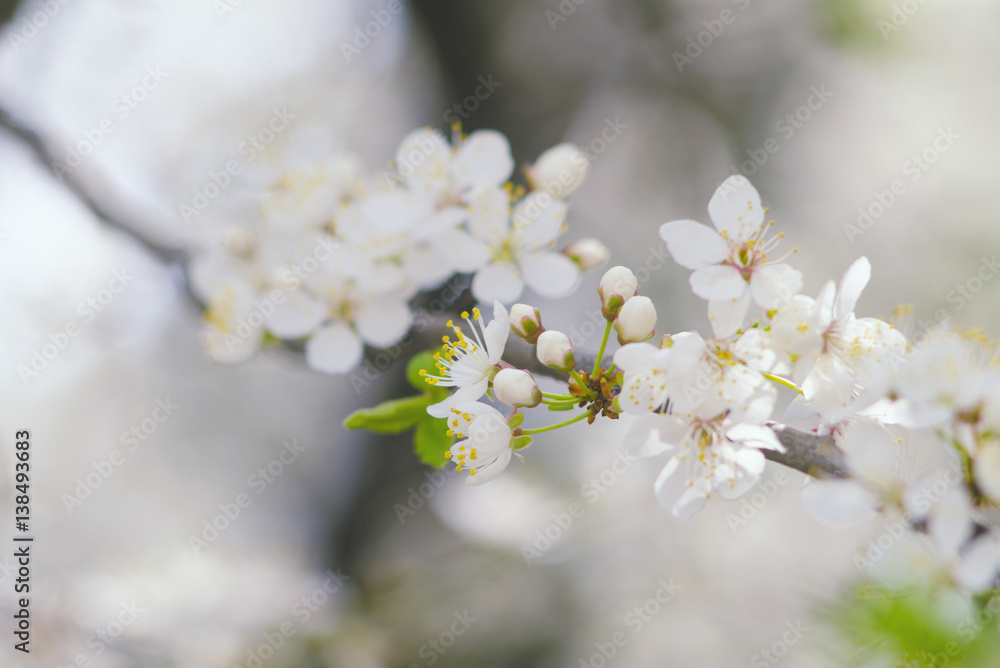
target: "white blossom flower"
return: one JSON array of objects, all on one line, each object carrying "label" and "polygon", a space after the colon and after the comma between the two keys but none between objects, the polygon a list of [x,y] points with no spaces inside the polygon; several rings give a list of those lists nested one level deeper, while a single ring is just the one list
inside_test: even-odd
[{"label": "white blossom flower", "polygon": [[482,190],[496,188],[507,182],[513,172],[514,164],[508,140],[499,132],[487,130],[474,132],[452,148],[442,134],[428,127],[412,132],[402,140],[395,159],[397,173],[410,190],[428,195],[440,207],[461,210],[461,206]]},{"label": "white blossom flower", "polygon": [[486,188],[473,197],[469,204],[469,228],[472,238],[468,243],[455,243],[451,249],[452,256],[464,256],[470,262],[481,260],[484,264],[475,274],[472,284],[473,295],[480,301],[512,302],[520,296],[525,285],[545,297],[563,297],[576,289],[580,276],[580,268],[562,253],[552,251],[555,240],[565,229],[566,204],[543,192],[532,192],[511,207],[511,195],[502,188]]},{"label": "white blossom flower", "polygon": [[513,452],[511,447],[512,430],[503,417],[494,407],[478,402],[462,402],[448,408],[445,415],[449,429],[448,433],[462,439],[455,443],[445,455],[455,463],[458,471],[469,470],[469,477],[465,480],[468,485],[479,485],[493,479],[505,470],[511,459]]},{"label": "white blossom flower", "polygon": [[711,417],[727,410],[737,410],[767,382],[761,373],[771,371],[776,357],[766,346],[766,336],[757,329],[751,329],[734,341],[715,339],[705,340],[695,332],[684,332],[671,336],[669,347],[659,348],[649,343],[634,343],[623,346],[614,354],[614,364],[624,372],[624,383],[618,400],[623,412],[640,414],[670,408],[672,412],[682,414],[692,412]]},{"label": "white blossom flower", "polygon": [[746,401],[744,406],[712,416],[700,413],[682,415],[666,414],[647,414],[636,418],[625,435],[625,445],[633,453],[644,456],[652,456],[669,451],[671,457],[656,480],[655,493],[660,505],[678,517],[689,518],[701,509],[713,491],[728,499],[738,498],[755,484],[764,468],[765,460],[760,448],[785,451],[773,431],[759,424],[769,416],[777,393],[768,385]]},{"label": "white blossom flower", "polygon": [[730,176],[715,192],[707,208],[715,230],[693,220],[679,220],[666,223],[660,227],[660,234],[675,261],[683,267],[694,270],[690,278],[691,287],[696,295],[709,301],[709,310],[716,336],[726,336],[737,330],[743,319],[751,299],[765,309],[773,309],[785,303],[801,290],[802,282],[801,273],[772,256],[783,234],[767,239],[765,233],[772,223],[763,221],[765,212],[758,193],[744,176]]},{"label": "white blossom flower", "polygon": [[892,370],[904,356],[907,343],[903,334],[878,318],[856,318],[853,313],[857,300],[870,279],[870,262],[863,256],[848,268],[838,286],[829,280],[816,300],[798,294],[777,310],[771,320],[771,343],[792,364],[794,380],[801,386],[804,398],[827,422],[836,422],[873,404],[887,393],[892,376]]},{"label": "white blossom flower", "polygon": [[457,388],[456,392],[443,401],[428,407],[428,413],[436,417],[447,417],[454,406],[477,400],[485,394],[493,377],[498,369],[497,365],[501,358],[509,335],[508,312],[498,300],[494,305],[494,318],[489,324],[485,324],[478,308],[473,309],[471,319],[467,311],[462,313],[472,332],[472,339],[468,338],[452,321],[447,322],[457,338],[453,342],[449,336],[443,336],[444,350],[434,355],[439,375],[421,373],[430,384]]}]

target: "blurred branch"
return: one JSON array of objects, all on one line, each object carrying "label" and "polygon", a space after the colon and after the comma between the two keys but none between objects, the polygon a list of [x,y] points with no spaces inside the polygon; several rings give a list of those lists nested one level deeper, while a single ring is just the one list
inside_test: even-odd
[{"label": "blurred branch", "polygon": [[54,179],[59,181],[76,196],[92,214],[106,225],[131,238],[152,256],[166,264],[185,266],[189,258],[183,249],[167,247],[137,231],[134,227],[121,221],[92,195],[79,177],[69,170],[58,170],[59,161],[39,134],[20,121],[5,108],[0,107],[0,125],[22,141],[34,154],[38,161]]}]

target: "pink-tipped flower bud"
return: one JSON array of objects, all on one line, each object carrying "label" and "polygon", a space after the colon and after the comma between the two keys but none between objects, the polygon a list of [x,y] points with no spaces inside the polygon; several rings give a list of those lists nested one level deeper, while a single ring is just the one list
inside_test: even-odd
[{"label": "pink-tipped flower bud", "polygon": [[500,401],[515,408],[529,408],[539,405],[542,399],[541,393],[531,374],[525,370],[513,368],[506,368],[499,371],[493,379],[493,389],[495,397]]},{"label": "pink-tipped flower bud", "polygon": [[540,363],[560,372],[565,373],[575,368],[575,357],[572,344],[568,336],[561,332],[553,330],[547,330],[539,336],[536,346],[536,356]]},{"label": "pink-tipped flower bud", "polygon": [[604,244],[595,238],[586,238],[574,242],[568,245],[562,252],[572,260],[584,271],[600,266],[606,263],[610,256],[610,252]]},{"label": "pink-tipped flower bud", "polygon": [[585,179],[589,170],[589,160],[578,147],[570,143],[562,143],[545,151],[536,162],[525,170],[529,185],[535,190],[541,189],[556,198],[564,199],[579,187]]},{"label": "pink-tipped flower bud", "polygon": [[655,308],[649,297],[643,296],[634,296],[622,306],[615,321],[615,327],[619,336],[619,340],[621,344],[646,341],[654,335],[657,316]]},{"label": "pink-tipped flower bud", "polygon": [[598,290],[602,300],[602,313],[607,320],[614,320],[625,303],[637,293],[638,282],[632,271],[622,266],[615,266],[608,270],[604,275],[600,283]]},{"label": "pink-tipped flower bud", "polygon": [[518,303],[512,306],[510,312],[509,317],[510,329],[517,336],[532,344],[536,343],[540,334],[545,331],[541,321],[540,313],[537,308],[527,305]]}]

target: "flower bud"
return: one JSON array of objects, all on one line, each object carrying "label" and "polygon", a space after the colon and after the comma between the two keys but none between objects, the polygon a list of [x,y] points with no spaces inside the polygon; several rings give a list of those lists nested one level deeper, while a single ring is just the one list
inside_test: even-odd
[{"label": "flower bud", "polygon": [[606,246],[598,240],[593,238],[586,238],[574,242],[569,245],[562,251],[584,271],[603,265],[609,258],[610,254]]},{"label": "flower bud", "polygon": [[561,332],[553,330],[547,330],[538,337],[536,348],[536,355],[539,362],[551,368],[564,373],[572,370],[575,366],[575,357],[572,344],[568,336]]},{"label": "flower bud", "polygon": [[636,294],[638,282],[631,270],[622,266],[617,266],[610,269],[604,274],[598,290],[602,300],[602,313],[607,320],[612,320],[616,318],[620,309],[628,300]]},{"label": "flower bud", "polygon": [[538,405],[542,399],[541,393],[531,374],[523,369],[507,368],[499,371],[493,379],[493,389],[495,397],[500,401],[515,408],[524,407],[530,408]]},{"label": "flower bud", "polygon": [[536,308],[528,305],[518,303],[511,307],[509,318],[510,328],[514,334],[531,344],[535,344],[540,334],[545,331],[541,323],[540,311]]},{"label": "flower bud", "polygon": [[525,170],[528,182],[532,189],[541,189],[556,198],[565,198],[583,183],[589,170],[589,161],[578,147],[570,143],[562,143],[545,151],[536,162]]},{"label": "flower bud", "polygon": [[649,297],[643,296],[635,296],[627,301],[621,308],[615,322],[615,326],[621,344],[646,341],[654,335],[657,316],[655,308]]}]

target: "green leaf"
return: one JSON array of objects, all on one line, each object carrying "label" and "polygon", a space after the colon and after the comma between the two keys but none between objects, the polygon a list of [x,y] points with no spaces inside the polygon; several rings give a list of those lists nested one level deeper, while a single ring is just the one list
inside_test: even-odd
[{"label": "green leaf", "polygon": [[424,417],[429,417],[426,412],[426,408],[431,402],[431,398],[426,395],[418,395],[410,397],[388,401],[374,407],[357,410],[347,417],[343,424],[347,429],[366,429],[380,433],[399,433],[410,429],[417,425]]},{"label": "green leaf", "polygon": [[566,402],[568,403],[547,404],[548,410],[553,411],[567,411],[572,410],[577,407],[578,402]]},{"label": "green leaf", "polygon": [[447,434],[448,428],[446,419],[432,417],[426,414],[417,425],[414,435],[414,449],[422,461],[437,468],[442,468],[447,461],[445,454],[451,446],[453,441],[452,437]]}]

